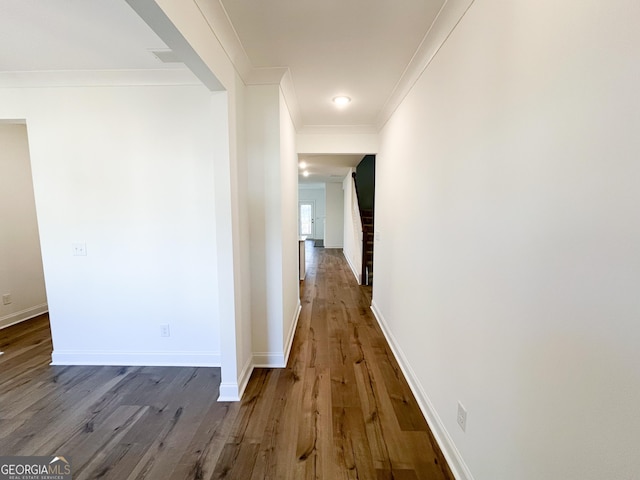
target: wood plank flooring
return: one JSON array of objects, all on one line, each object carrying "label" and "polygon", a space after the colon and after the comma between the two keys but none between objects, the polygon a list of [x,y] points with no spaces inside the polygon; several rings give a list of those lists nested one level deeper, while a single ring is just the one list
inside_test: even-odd
[{"label": "wood plank flooring", "polygon": [[75,479],[184,479],[208,478],[200,475],[206,472],[212,473],[230,424],[240,405],[216,402],[221,372],[216,368],[106,367],[75,367],[49,366],[52,348],[47,315],[0,331],[0,348],[6,352],[0,359],[0,455],[50,455],[63,453],[72,459]]},{"label": "wood plank flooring", "polygon": [[61,454],[72,458],[75,479],[153,479],[184,480],[217,479],[252,480],[265,479],[454,480],[370,310],[370,288],[358,286],[340,250],[315,248],[307,242],[308,269],[301,293],[303,307],[287,369],[255,369],[241,403],[217,403],[220,369],[212,368],[113,367],[49,367],[52,346],[47,315],[0,331],[0,400],[0,455],[42,455]]}]

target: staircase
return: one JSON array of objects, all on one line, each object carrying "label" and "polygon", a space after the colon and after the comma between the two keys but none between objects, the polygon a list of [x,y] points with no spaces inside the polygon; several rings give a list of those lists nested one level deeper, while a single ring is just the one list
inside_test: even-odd
[{"label": "staircase", "polygon": [[363,240],[363,245],[362,249],[363,253],[362,272],[361,276],[363,285],[372,285],[373,279],[373,263],[374,241],[374,211],[370,209],[360,211],[361,216]]},{"label": "staircase", "polygon": [[375,156],[369,155],[364,157],[358,167],[357,171],[352,174],[353,177],[362,227],[362,268],[360,276],[362,285],[372,285],[373,278],[374,236],[374,195],[375,183],[374,179],[375,171]]}]

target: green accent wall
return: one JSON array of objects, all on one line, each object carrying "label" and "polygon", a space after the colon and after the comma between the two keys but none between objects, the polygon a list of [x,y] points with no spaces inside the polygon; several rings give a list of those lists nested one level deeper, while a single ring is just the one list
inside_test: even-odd
[{"label": "green accent wall", "polygon": [[375,155],[366,155],[358,165],[356,168],[356,182],[358,193],[358,199],[361,210],[374,210],[375,186]]}]

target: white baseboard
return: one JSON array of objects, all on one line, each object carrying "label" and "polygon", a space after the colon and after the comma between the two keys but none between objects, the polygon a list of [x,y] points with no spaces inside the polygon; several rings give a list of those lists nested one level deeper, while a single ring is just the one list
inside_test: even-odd
[{"label": "white baseboard", "polygon": [[235,402],[240,401],[249,381],[254,368],[251,355],[247,360],[241,372],[237,383],[229,382],[222,382],[219,388],[219,396],[217,400],[219,402]]},{"label": "white baseboard", "polygon": [[343,251],[343,255],[347,262],[357,281],[360,286],[362,283],[362,281],[360,277],[360,272],[358,272],[347,255],[344,254],[344,249]]},{"label": "white baseboard", "polygon": [[247,386],[253,371],[254,367],[252,356],[249,356],[239,376],[238,400],[241,399]]},{"label": "white baseboard", "polygon": [[257,352],[253,354],[253,362],[255,368],[282,368],[286,367],[285,357],[284,354],[265,352]]},{"label": "white baseboard", "polygon": [[255,352],[253,355],[253,363],[256,368],[284,368],[286,367],[291,350],[301,310],[301,304],[298,299],[298,302],[292,323],[286,338],[285,348],[283,352]]},{"label": "white baseboard", "polygon": [[285,349],[284,362],[283,367],[286,367],[291,350],[293,342],[299,319],[301,311],[302,306],[301,305],[300,299],[298,299],[295,313],[288,333],[286,338]]},{"label": "white baseboard", "polygon": [[2,329],[19,323],[30,319],[47,312],[48,310],[48,306],[47,302],[42,304],[38,305],[1,317],[0,318],[0,329]]},{"label": "white baseboard", "polygon": [[220,354],[215,352],[120,352],[98,351],[67,351],[53,350],[51,365],[68,365],[117,366],[168,366],[191,367],[220,367],[221,359]]},{"label": "white baseboard", "polygon": [[217,400],[219,402],[235,402],[240,401],[239,388],[237,383],[229,383],[221,382],[219,389],[219,396]]},{"label": "white baseboard", "polygon": [[374,301],[372,301],[371,309],[379,324],[407,381],[436,440],[442,452],[445,457],[452,472],[457,480],[473,480],[473,476],[467,466],[442,422],[434,407],[403,352],[388,326],[386,321]]}]

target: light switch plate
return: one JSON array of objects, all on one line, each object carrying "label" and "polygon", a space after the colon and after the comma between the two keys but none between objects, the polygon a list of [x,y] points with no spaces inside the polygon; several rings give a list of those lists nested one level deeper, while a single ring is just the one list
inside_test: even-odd
[{"label": "light switch plate", "polygon": [[72,243],[72,248],[73,256],[85,256],[87,255],[86,244],[87,243]]}]

